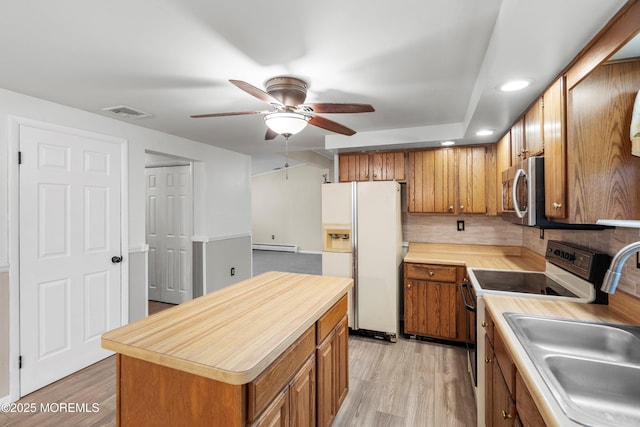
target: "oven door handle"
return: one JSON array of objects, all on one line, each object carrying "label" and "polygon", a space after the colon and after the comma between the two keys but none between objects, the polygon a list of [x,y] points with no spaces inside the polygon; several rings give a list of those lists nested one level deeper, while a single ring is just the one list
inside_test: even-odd
[{"label": "oven door handle", "polygon": [[471,295],[471,291],[469,288],[469,283],[464,281],[461,285],[461,292],[463,300],[464,305],[466,310],[472,312],[476,313],[476,309],[475,305],[469,304],[467,300],[467,294],[469,295],[469,299],[473,300],[472,296]]}]

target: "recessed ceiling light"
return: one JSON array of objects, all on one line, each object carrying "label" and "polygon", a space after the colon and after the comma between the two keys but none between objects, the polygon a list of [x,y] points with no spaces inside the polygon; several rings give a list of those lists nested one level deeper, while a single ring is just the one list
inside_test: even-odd
[{"label": "recessed ceiling light", "polygon": [[443,146],[450,146],[455,144],[455,141],[448,140],[446,141],[442,141],[441,144]]},{"label": "recessed ceiling light", "polygon": [[491,135],[495,132],[493,130],[489,129],[483,129],[476,132],[477,137],[478,136],[486,136]]},{"label": "recessed ceiling light", "polygon": [[514,80],[507,82],[500,86],[500,90],[507,92],[520,90],[525,88],[530,85],[530,81],[522,79],[518,80]]}]

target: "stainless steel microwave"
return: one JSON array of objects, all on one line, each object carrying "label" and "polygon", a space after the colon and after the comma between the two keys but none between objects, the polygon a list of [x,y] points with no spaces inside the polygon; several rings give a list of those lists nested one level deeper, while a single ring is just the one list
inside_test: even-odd
[{"label": "stainless steel microwave", "polygon": [[544,157],[530,157],[502,172],[502,218],[512,222],[528,226],[533,226],[547,223],[544,211]]}]

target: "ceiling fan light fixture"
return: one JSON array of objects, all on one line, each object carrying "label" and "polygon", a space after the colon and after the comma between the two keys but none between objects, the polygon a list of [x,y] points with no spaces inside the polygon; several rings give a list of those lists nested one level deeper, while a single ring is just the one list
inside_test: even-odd
[{"label": "ceiling fan light fixture", "polygon": [[294,135],[300,132],[308,125],[309,117],[303,114],[288,112],[276,112],[265,115],[264,118],[265,124],[273,131],[281,135]]}]

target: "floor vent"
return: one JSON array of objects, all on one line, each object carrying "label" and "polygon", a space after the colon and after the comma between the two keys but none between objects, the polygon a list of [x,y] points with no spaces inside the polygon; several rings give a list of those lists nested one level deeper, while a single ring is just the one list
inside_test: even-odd
[{"label": "floor vent", "polygon": [[104,108],[101,110],[109,112],[115,115],[129,119],[136,119],[148,117],[152,117],[152,114],[141,111],[128,106],[120,105],[122,106],[117,106]]},{"label": "floor vent", "polygon": [[297,253],[298,249],[297,245],[286,245],[266,244],[253,244],[251,249],[260,250],[268,250],[273,251],[290,252]]}]

